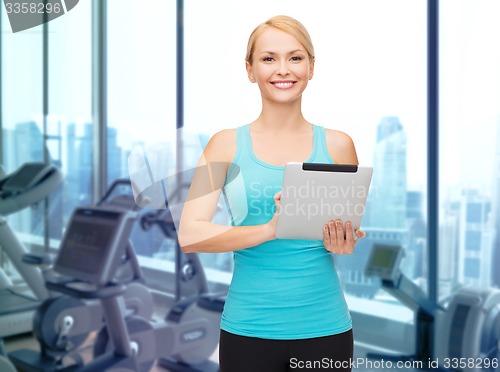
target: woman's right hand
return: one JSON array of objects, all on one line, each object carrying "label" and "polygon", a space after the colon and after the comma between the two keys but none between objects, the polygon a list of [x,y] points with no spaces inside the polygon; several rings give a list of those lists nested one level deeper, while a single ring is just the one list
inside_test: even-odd
[{"label": "woman's right hand", "polygon": [[276,230],[277,222],[279,211],[281,195],[281,191],[277,193],[273,196],[274,201],[276,210],[273,216],[269,222],[265,224],[266,228],[268,228],[270,235],[270,239],[268,240],[272,240],[276,239]]}]

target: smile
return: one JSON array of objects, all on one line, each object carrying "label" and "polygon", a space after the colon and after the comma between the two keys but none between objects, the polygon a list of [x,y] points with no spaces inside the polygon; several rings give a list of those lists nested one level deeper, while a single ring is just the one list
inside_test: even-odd
[{"label": "smile", "polygon": [[292,87],[295,83],[294,81],[278,81],[274,82],[271,82],[276,88],[281,89],[288,89]]}]

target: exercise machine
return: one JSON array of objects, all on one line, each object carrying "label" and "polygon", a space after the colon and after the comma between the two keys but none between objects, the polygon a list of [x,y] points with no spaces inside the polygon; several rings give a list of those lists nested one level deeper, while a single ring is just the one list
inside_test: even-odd
[{"label": "exercise machine", "polygon": [[40,301],[48,298],[49,294],[43,285],[44,273],[40,268],[24,265],[23,258],[27,251],[17,237],[4,217],[17,212],[25,208],[40,202],[51,194],[58,187],[62,180],[62,175],[55,166],[44,163],[26,163],[10,174],[5,174],[1,169],[0,190],[0,242],[1,248],[36,297],[21,293],[12,288],[12,282],[0,267],[0,371],[5,372],[17,371],[7,357],[4,349],[2,337],[10,336],[31,331],[32,327],[32,320],[35,309],[40,305]]},{"label": "exercise machine", "polygon": [[[217,364],[208,360],[218,345],[219,324],[225,296],[209,294],[206,278],[198,255],[194,254],[184,255],[182,267],[175,275],[183,286],[182,291],[175,295],[178,300],[168,313],[163,322],[170,330],[169,336],[161,342],[163,348],[159,364],[173,371],[201,371],[206,372],[219,370]],[[115,349],[109,336],[108,327],[98,321],[98,310],[89,296],[73,297],[60,295],[61,300],[49,300],[46,306],[41,308],[35,328],[38,332],[37,337],[42,347],[42,354],[32,350],[19,350],[8,354],[18,368],[29,372],[48,371],[70,371],[80,367],[84,364],[76,352],[77,347],[83,342],[90,331],[102,327],[94,344],[94,358],[97,360],[103,355]],[[150,314],[129,311],[130,283],[122,279],[132,277],[123,274],[124,262],[131,260],[139,273],[137,260],[130,239],[125,248],[115,248],[110,259],[119,261],[120,265],[110,264],[111,269],[105,277],[113,277],[112,282],[117,285],[125,285],[124,301],[126,310],[123,315],[132,331],[136,327],[143,328],[146,321],[153,322]],[[116,180],[97,207],[87,210],[118,210],[124,213],[136,209],[129,180]],[[145,212],[140,219],[140,225],[146,232],[154,225],[158,225],[165,237],[177,241],[175,227],[168,209]],[[145,302],[152,313],[153,308],[152,295],[148,292],[150,299]],[[67,237],[61,244],[59,256],[63,253]],[[68,357],[63,360],[64,356],[70,356],[73,361],[68,367]],[[86,224],[89,232],[94,230],[93,225]],[[63,265],[62,274],[71,274],[72,270],[66,273]],[[99,256],[94,261],[107,259]],[[73,218],[67,229],[72,226]],[[64,290],[55,290],[67,294]]]},{"label": "exercise machine", "polygon": [[416,325],[415,342],[416,350],[413,355],[399,356],[391,357],[386,355],[371,353],[367,355],[371,358],[379,358],[408,361],[409,360],[427,361],[432,355],[432,339],[434,320],[434,315],[439,307],[429,301],[424,291],[401,272],[400,266],[404,256],[404,251],[401,246],[395,245],[385,245],[375,244],[372,249],[365,268],[365,276],[370,277],[376,277],[381,280],[382,288],[414,312],[415,316],[414,324]]},{"label": "exercise machine", "polygon": [[[176,264],[175,281],[175,303],[164,319],[169,328],[176,331],[167,342],[170,347],[166,347],[162,357],[157,361],[159,365],[171,371],[186,372],[205,372],[218,371],[218,365],[208,360],[217,347],[219,339],[219,323],[225,300],[225,294],[210,293],[204,271],[199,256],[195,253],[183,254],[178,245],[176,230],[171,211],[167,200],[163,200],[165,208],[156,210],[146,210],[139,219],[140,226],[144,231],[148,231],[154,226],[158,226],[165,238],[175,241],[175,260]],[[107,329],[103,328],[99,334],[94,349],[94,355],[98,356],[110,347]],[[131,186],[130,187],[130,197],[134,198]],[[172,193],[180,193],[179,188]]]},{"label": "exercise machine", "polygon": [[1,337],[0,340],[0,371],[5,372],[16,372],[16,370],[13,364],[11,363],[6,354],[4,347],[3,339]]},{"label": "exercise machine", "polygon": [[[0,180],[0,245],[2,250],[27,284],[35,297],[18,292],[6,285],[0,291],[0,337],[13,335],[31,331],[33,314],[42,301],[49,298],[49,293],[44,285],[44,275],[43,268],[27,265],[23,260],[23,256],[28,253],[13,231],[4,217],[22,210],[40,202],[50,195],[60,184],[63,178],[60,172],[55,166],[44,163],[25,163],[15,171]],[[4,284],[7,284],[6,276],[2,275],[4,279]],[[0,274],[4,272],[0,268]]]},{"label": "exercise machine", "polygon": [[[194,303],[182,300],[174,306],[164,321],[156,321],[133,315],[127,315],[123,295],[125,286],[114,281],[115,272],[125,251],[124,243],[137,216],[136,212],[97,208],[77,208],[74,213],[62,241],[59,254],[54,267],[55,272],[64,276],[64,280],[46,283],[48,288],[76,298],[97,299],[101,302],[106,323],[106,332],[110,340],[101,355],[95,357],[93,361],[79,369],[79,371],[149,371],[157,358],[169,356],[174,366],[167,367],[174,371],[194,371],[194,366],[189,366],[184,361],[196,361],[201,359],[198,354],[207,349],[207,338],[211,337],[218,341],[218,323],[200,315],[205,312],[213,312],[200,305],[204,302],[212,302],[210,298],[201,297]],[[210,314],[213,318],[217,318],[217,314]],[[211,369],[197,369],[205,372]]]},{"label": "exercise machine", "polygon": [[[127,286],[113,281],[121,257],[126,254],[125,249],[132,226],[137,217],[135,212],[119,210],[87,208],[77,208],[73,213],[60,246],[60,250],[53,270],[66,278],[56,282],[47,282],[48,288],[75,298],[98,299],[101,303],[107,328],[112,340],[113,350],[102,355],[83,367],[76,365],[70,366],[68,370],[95,371],[146,371],[148,366],[142,364],[151,361],[150,343],[154,341],[143,338],[143,331],[150,329],[148,321],[142,318],[130,316],[129,330],[125,322],[126,308],[123,296]],[[144,354],[143,358],[139,357]]]},{"label": "exercise machine", "polygon": [[492,288],[483,289],[477,288],[463,288],[454,294],[446,308],[429,301],[423,290],[414,283],[401,272],[400,265],[404,255],[402,247],[398,245],[377,245],[373,247],[365,268],[365,275],[369,277],[376,277],[381,280],[382,288],[415,312],[416,338],[416,351],[413,355],[403,356],[392,356],[370,353],[366,356],[377,359],[422,361],[424,366],[431,361],[436,361],[441,370],[451,369],[467,372],[490,371],[500,371],[500,291]]},{"label": "exercise machine", "polygon": [[[92,332],[99,331],[104,325],[104,317],[101,304],[98,300],[79,299],[59,294],[47,299],[37,308],[33,320],[33,333],[40,346],[40,352],[29,349],[17,350],[9,354],[11,361],[19,368],[25,371],[35,372],[66,371],[65,359],[72,358],[78,366],[83,363],[78,350]],[[126,286],[124,296],[127,314],[134,314],[146,319],[152,318],[154,302],[152,295],[145,285],[145,280],[130,241],[126,245],[124,254],[120,259],[120,265],[116,267],[114,281]],[[131,187],[127,180],[117,180],[110,187],[105,195],[98,204],[102,209],[115,208],[130,211],[137,209],[133,199],[128,196],[123,190]],[[30,262],[38,263],[49,260],[45,257],[32,256],[28,257]],[[51,273],[45,277],[55,278],[52,269],[52,262],[48,262],[46,271]]]},{"label": "exercise machine", "polygon": [[438,312],[435,319],[437,332],[435,336],[434,359],[439,361],[439,365],[442,369],[451,368],[467,372],[492,371],[500,371],[500,291],[492,289],[470,288],[462,288],[452,298],[445,313]]}]

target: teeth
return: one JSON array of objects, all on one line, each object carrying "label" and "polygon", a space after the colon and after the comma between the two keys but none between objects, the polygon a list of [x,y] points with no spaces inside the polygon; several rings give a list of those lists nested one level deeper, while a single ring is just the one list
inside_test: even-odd
[{"label": "teeth", "polygon": [[294,84],[291,82],[288,82],[284,83],[275,83],[273,84],[279,88],[288,88],[292,86]]}]

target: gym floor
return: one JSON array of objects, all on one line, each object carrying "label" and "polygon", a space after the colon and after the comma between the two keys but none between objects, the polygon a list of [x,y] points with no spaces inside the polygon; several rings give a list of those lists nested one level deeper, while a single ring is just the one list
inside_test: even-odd
[{"label": "gym floor", "polygon": [[[23,335],[13,336],[4,339],[6,352],[8,353],[12,351],[22,349],[26,349],[39,350],[39,345],[37,341],[29,334],[25,334]],[[82,353],[84,358],[86,362],[90,359],[91,351],[89,346],[88,349]],[[152,368],[151,372],[164,372],[167,370],[156,365]],[[210,359],[215,362],[218,362],[218,347],[213,354]],[[91,345],[91,338],[89,338],[88,344]]]}]

